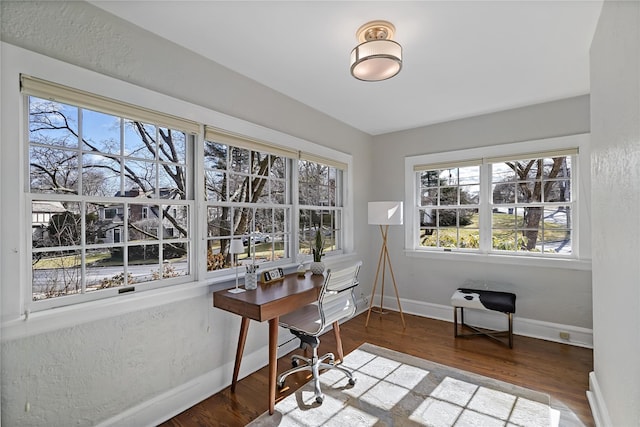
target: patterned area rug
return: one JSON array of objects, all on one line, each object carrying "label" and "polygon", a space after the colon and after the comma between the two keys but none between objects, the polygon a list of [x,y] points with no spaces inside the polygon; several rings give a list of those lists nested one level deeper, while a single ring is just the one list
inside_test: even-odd
[{"label": "patterned area rug", "polygon": [[365,343],[345,357],[344,366],[353,370],[356,383],[353,387],[349,385],[345,376],[337,370],[326,371],[321,376],[322,390],[326,397],[321,405],[315,402],[312,383],[308,383],[295,392],[276,404],[274,415],[265,413],[248,425],[252,427],[319,426],[487,426],[572,426],[582,425],[570,412],[552,408],[548,395],[482,376]]}]

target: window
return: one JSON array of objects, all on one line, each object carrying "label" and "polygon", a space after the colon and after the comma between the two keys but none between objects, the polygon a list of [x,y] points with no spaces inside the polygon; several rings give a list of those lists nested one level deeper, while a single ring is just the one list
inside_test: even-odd
[{"label": "window", "polygon": [[473,165],[465,167],[455,167],[455,166],[431,168],[417,172],[419,189],[419,206],[418,213],[420,225],[419,245],[423,247],[446,248],[478,248],[480,232],[479,226],[480,176],[480,165]]},{"label": "window", "polygon": [[301,254],[310,254],[312,245],[317,232],[320,231],[325,253],[342,249],[341,241],[342,213],[342,169],[338,166],[334,166],[314,161],[301,159],[298,163],[299,242]]},{"label": "window", "polygon": [[196,282],[206,285],[204,278],[228,277],[231,266],[228,250],[231,238],[240,238],[248,249],[239,261],[279,265],[293,264],[309,253],[308,234],[321,229],[327,255],[341,254],[345,247],[352,249],[352,236],[344,236],[344,221],[354,221],[344,210],[345,181],[349,156],[324,148],[319,150],[340,160],[334,160],[285,147],[290,146],[318,149],[314,144],[251,124],[232,121],[231,126],[269,140],[286,139],[285,146],[280,146],[192,122],[23,75],[21,89],[26,105],[27,142],[25,169],[27,181],[24,197],[31,210],[29,229],[32,254],[30,311],[106,298],[128,292]]},{"label": "window", "polygon": [[230,268],[231,258],[228,252],[230,239],[241,238],[248,251],[238,256],[239,263],[271,263],[294,262],[297,254],[304,256],[310,253],[310,244],[317,230],[321,231],[326,251],[336,253],[341,250],[342,226],[342,164],[253,140],[207,127],[204,160],[207,213],[207,272]]},{"label": "window", "polygon": [[[143,121],[112,113],[83,107],[92,97],[82,92],[75,103],[74,91],[53,85],[43,87],[57,90],[55,95],[39,89],[43,82],[23,77],[23,88],[28,100],[29,149],[28,192],[33,218],[49,220],[38,223],[39,232],[32,232],[32,300],[37,301],[71,297],[67,303],[94,299],[111,288],[134,287],[149,288],[185,280],[192,275],[191,243],[192,239],[191,213],[193,209],[192,168],[193,136],[181,128],[165,126],[161,116],[156,121]],[[107,111],[117,110],[118,106],[99,99]],[[38,215],[47,209],[47,217]],[[41,93],[53,99],[36,96]]]},{"label": "window", "polygon": [[[407,229],[407,246],[415,251],[430,252],[451,252],[476,254],[515,255],[546,258],[577,258],[578,205],[577,175],[579,135],[534,143],[522,143],[407,158],[407,193],[413,200],[406,203],[415,205],[409,215],[410,225]],[[550,150],[531,153],[533,145]]]},{"label": "window", "polygon": [[231,238],[241,239],[247,248],[247,252],[239,256],[238,260],[251,260],[258,263],[271,262],[291,257],[291,228],[292,208],[290,190],[291,165],[292,159],[267,152],[220,143],[216,133],[210,133],[205,142],[205,181],[207,212],[207,271],[229,268],[231,259],[228,250]]},{"label": "window", "polygon": [[511,251],[570,255],[572,251],[572,213],[575,202],[572,198],[572,156],[564,156],[518,159],[493,162],[488,165],[491,172],[491,221],[492,251]]}]

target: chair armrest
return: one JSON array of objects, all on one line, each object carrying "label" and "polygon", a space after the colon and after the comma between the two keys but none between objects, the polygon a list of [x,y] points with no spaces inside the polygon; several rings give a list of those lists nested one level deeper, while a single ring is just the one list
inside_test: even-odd
[{"label": "chair armrest", "polygon": [[351,283],[347,285],[337,288],[332,288],[326,289],[330,292],[335,293],[340,293],[354,288],[359,285],[359,281],[356,280]]}]

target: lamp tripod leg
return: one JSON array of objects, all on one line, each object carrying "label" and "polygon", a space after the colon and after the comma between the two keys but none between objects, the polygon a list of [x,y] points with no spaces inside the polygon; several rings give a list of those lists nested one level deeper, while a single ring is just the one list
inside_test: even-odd
[{"label": "lamp tripod leg", "polygon": [[[380,252],[376,273],[374,281],[374,285],[371,296],[369,304],[368,312],[365,327],[367,327],[369,322],[370,316],[373,306],[373,302],[377,286],[378,279],[381,265],[382,263],[384,252],[384,246],[382,246]],[[384,275],[384,270],[383,273]]]},{"label": "lamp tripod leg", "polygon": [[398,306],[400,313],[401,319],[403,324],[403,328],[407,329],[406,328],[406,325],[401,305],[398,291],[392,266],[388,252],[385,245],[385,250],[386,258],[388,259],[389,267],[391,274],[392,279],[395,292]]}]

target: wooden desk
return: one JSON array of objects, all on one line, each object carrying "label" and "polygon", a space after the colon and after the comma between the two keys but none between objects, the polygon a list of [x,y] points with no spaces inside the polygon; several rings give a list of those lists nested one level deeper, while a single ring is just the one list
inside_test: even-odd
[{"label": "wooden desk", "polygon": [[240,315],[242,319],[231,387],[231,391],[235,391],[241,361],[244,349],[250,319],[261,322],[267,320],[269,321],[269,413],[273,415],[275,402],[277,366],[277,349],[279,316],[291,312],[304,305],[317,301],[324,279],[323,275],[311,275],[308,271],[305,277],[300,277],[295,274],[286,275],[282,281],[270,284],[258,283],[258,289],[235,294],[224,290],[218,291],[213,294],[213,306]]}]

